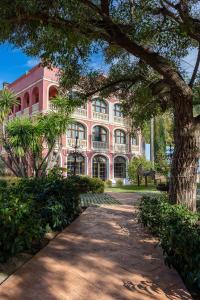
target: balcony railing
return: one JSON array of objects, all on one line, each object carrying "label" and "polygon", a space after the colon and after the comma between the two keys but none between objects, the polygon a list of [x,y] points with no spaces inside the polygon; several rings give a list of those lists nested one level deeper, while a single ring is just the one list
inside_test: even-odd
[{"label": "balcony railing", "polygon": [[93,119],[101,120],[106,121],[110,120],[109,119],[109,115],[104,113],[101,113],[93,111]]},{"label": "balcony railing", "polygon": [[95,150],[108,150],[109,148],[109,144],[107,142],[93,141],[92,143],[94,151]]},{"label": "balcony railing", "polygon": [[29,107],[28,107],[23,110],[23,114],[24,116],[28,116],[29,114]]},{"label": "balcony railing", "polygon": [[[78,139],[77,145],[79,145],[77,146],[81,148],[79,149],[86,149],[87,147],[87,140],[84,140]],[[70,138],[67,139],[67,144],[70,148],[74,148],[74,147],[76,143],[76,139]]]},{"label": "balcony railing", "polygon": [[22,113],[22,111],[18,111],[17,113],[16,111],[16,117],[21,117]]},{"label": "balcony railing", "polygon": [[37,113],[39,110],[39,103],[36,103],[32,105],[32,113]]},{"label": "balcony railing", "polygon": [[56,110],[56,106],[53,102],[49,101],[49,108],[50,110],[54,110],[55,111]]},{"label": "balcony railing", "polygon": [[114,123],[116,123],[121,124],[126,126],[130,125],[130,121],[126,118],[117,116],[114,116]]},{"label": "balcony railing", "polygon": [[128,144],[114,144],[114,151],[118,153],[127,153],[129,149]]},{"label": "balcony railing", "polygon": [[139,145],[131,145],[131,152],[136,152],[134,151],[138,152],[139,150]]},{"label": "balcony railing", "polygon": [[87,110],[88,109],[84,108],[78,107],[80,108],[76,108],[75,112],[74,110],[74,115],[79,116],[87,117]]}]

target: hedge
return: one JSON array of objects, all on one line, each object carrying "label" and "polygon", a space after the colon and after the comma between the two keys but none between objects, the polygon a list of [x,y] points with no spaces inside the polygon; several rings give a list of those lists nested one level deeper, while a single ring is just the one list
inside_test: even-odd
[{"label": "hedge", "polygon": [[152,230],[150,231],[159,237],[161,247],[162,247],[166,264],[170,267],[173,266],[177,269],[186,283],[191,287],[200,290],[200,214],[189,211],[184,205],[171,205],[165,196],[144,196],[139,207],[139,219],[143,224],[145,226]]}]

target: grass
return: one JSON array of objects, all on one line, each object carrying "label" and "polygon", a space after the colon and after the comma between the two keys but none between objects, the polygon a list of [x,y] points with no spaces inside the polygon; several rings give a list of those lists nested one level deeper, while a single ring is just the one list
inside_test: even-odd
[{"label": "grass", "polygon": [[143,185],[139,186],[139,187],[136,185],[125,185],[121,187],[112,187],[108,188],[108,187],[105,188],[105,192],[128,192],[126,193],[131,192],[144,193],[159,192],[155,189],[157,188],[153,185],[148,185],[147,187]]}]

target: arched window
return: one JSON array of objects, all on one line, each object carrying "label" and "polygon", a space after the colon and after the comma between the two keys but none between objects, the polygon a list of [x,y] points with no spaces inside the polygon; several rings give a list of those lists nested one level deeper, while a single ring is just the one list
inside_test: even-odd
[{"label": "arched window", "polygon": [[115,131],[115,143],[118,144],[126,144],[126,133],[122,130],[118,129],[116,130]]},{"label": "arched window", "polygon": [[81,123],[74,123],[70,124],[70,125],[68,129],[68,138],[73,138],[74,140],[77,136],[79,140],[84,140],[86,139],[86,135],[85,128]]},{"label": "arched window", "polygon": [[106,129],[104,127],[100,126],[96,126],[93,128],[92,139],[93,141],[106,142],[107,142],[108,138],[108,134]]},{"label": "arched window", "polygon": [[114,177],[117,178],[126,178],[126,161],[124,157],[119,156],[114,159]]},{"label": "arched window", "polygon": [[55,86],[51,86],[49,89],[49,93],[48,97],[49,95],[49,100],[50,100],[55,97],[58,93],[57,87]]},{"label": "arched window", "polygon": [[18,105],[16,106],[16,110],[14,111],[18,112],[21,111],[21,99],[19,96],[17,99]]},{"label": "arched window", "polygon": [[131,137],[131,144],[134,145],[138,145],[138,136],[136,134],[132,134]]},{"label": "arched window", "polygon": [[93,177],[97,177],[103,179],[101,180],[106,180],[107,178],[107,160],[108,162],[107,158],[101,155],[96,155],[93,159],[92,172],[93,170]]},{"label": "arched window", "polygon": [[27,91],[24,96],[24,108],[25,108],[29,107],[30,101],[29,93]]},{"label": "arched window", "polygon": [[39,88],[38,87],[34,87],[32,94],[32,103],[34,104],[39,102]]},{"label": "arched window", "polygon": [[[85,159],[80,153],[76,158],[76,163],[75,162],[75,158],[74,154],[69,154],[67,160],[67,170],[69,174],[74,174],[74,169],[77,176],[78,175],[84,175],[85,173]],[[74,165],[76,164],[76,166]]]},{"label": "arched window", "polygon": [[121,117],[123,117],[122,108],[121,109],[121,104],[117,103],[115,104],[114,105],[114,116]]},{"label": "arched window", "polygon": [[93,101],[93,109],[95,112],[107,114],[108,112],[108,110],[106,102],[104,100],[97,98],[96,97]]}]

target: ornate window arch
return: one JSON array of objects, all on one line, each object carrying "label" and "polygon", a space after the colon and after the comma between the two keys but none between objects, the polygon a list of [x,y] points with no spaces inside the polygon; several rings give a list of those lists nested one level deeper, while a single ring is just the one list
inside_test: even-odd
[{"label": "ornate window arch", "polygon": [[58,89],[57,86],[52,85],[52,86],[49,87],[48,97],[49,99],[50,100],[55,97],[58,93]]},{"label": "ornate window arch", "polygon": [[[79,154],[76,158],[76,174],[79,175],[84,175],[85,173],[85,157],[83,155]],[[72,173],[74,173],[75,163],[75,158],[73,153],[70,153],[67,158],[67,169],[68,173],[74,174]]]},{"label": "ornate window arch", "polygon": [[121,104],[117,103],[115,103],[114,106],[114,116],[119,117],[123,117],[123,114]]},{"label": "ornate window arch", "polygon": [[18,105],[16,105],[15,111],[17,112],[21,111],[21,104],[22,100],[21,102],[21,97],[18,97],[17,100],[18,101]]},{"label": "ornate window arch", "polygon": [[103,179],[101,180],[106,180],[108,176],[107,171],[108,173],[108,161],[107,157],[106,157],[102,155],[95,155],[93,158],[92,165],[92,169],[93,177],[97,177]]},{"label": "ornate window arch", "polygon": [[116,129],[114,134],[115,138],[115,143],[118,144],[126,144],[126,135],[125,131],[124,131],[120,129]]},{"label": "ornate window arch", "polygon": [[108,133],[107,129],[102,126],[97,125],[93,127],[92,136],[92,140],[95,141],[104,142],[108,142]]},{"label": "ornate window arch", "polygon": [[126,178],[126,159],[122,156],[118,156],[114,158],[114,177],[117,178]]},{"label": "ornate window arch", "polygon": [[71,125],[69,126],[67,134],[68,138],[73,138],[74,140],[77,136],[79,140],[85,140],[86,138],[86,131],[85,126],[78,122],[74,122],[76,123],[69,124]]},{"label": "ornate window arch", "polygon": [[101,113],[108,114],[108,106],[106,102],[107,101],[105,101],[102,99],[98,98],[94,98],[92,104],[93,108],[93,112],[94,111],[98,113]]}]

